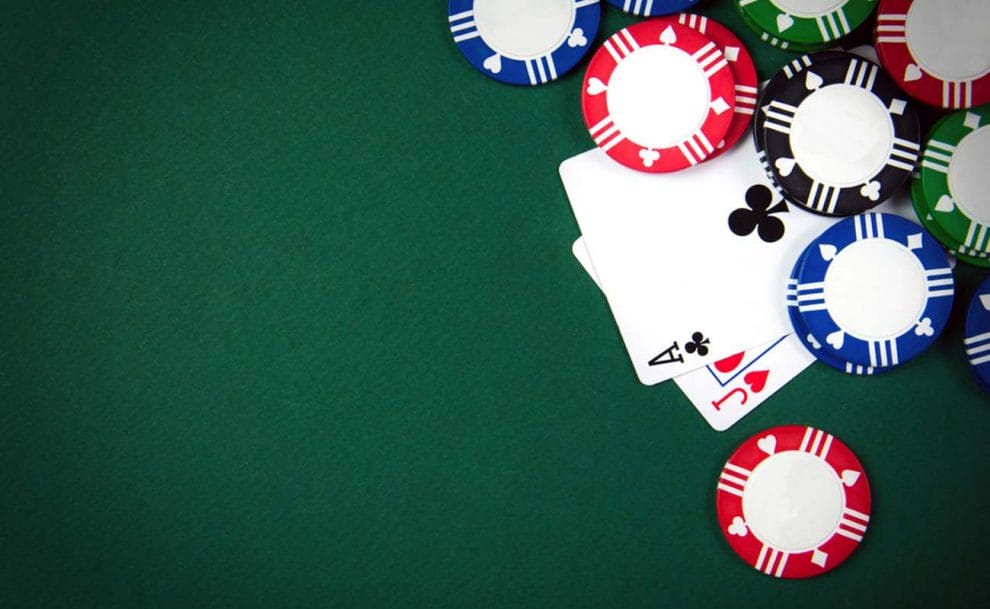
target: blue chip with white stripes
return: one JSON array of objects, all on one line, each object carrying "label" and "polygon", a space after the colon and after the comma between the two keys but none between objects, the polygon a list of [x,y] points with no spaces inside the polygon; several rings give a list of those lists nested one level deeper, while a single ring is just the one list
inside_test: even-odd
[{"label": "blue chip with white stripes", "polygon": [[787,297],[788,315],[794,332],[805,348],[819,361],[848,374],[859,376],[871,376],[877,373],[886,371],[892,368],[875,368],[847,362],[840,359],[828,350],[824,349],[822,343],[811,334],[800,315],[797,296],[798,273],[803,263],[807,250],[797,260],[788,279],[787,290]]},{"label": "blue chip with white stripes", "polygon": [[700,0],[607,0],[610,4],[625,11],[623,12],[646,17],[667,15],[681,12],[686,10],[696,4]]},{"label": "blue chip with white stripes", "polygon": [[555,80],[575,67],[590,49],[599,28],[601,12],[600,0],[449,0],[449,25],[454,41],[461,52],[477,70],[496,80],[513,85],[538,85]]},{"label": "blue chip with white stripes", "polygon": [[919,224],[892,214],[868,213],[839,221],[806,247],[796,284],[790,286],[801,320],[818,343],[842,361],[878,369],[898,366],[918,356],[933,344],[945,327],[951,311],[954,294],[953,274],[947,255],[938,243]]},{"label": "blue chip with white stripes", "polygon": [[916,107],[890,77],[875,63],[851,54],[843,53],[807,66],[798,76],[781,83],[772,96],[762,98],[758,123],[762,121],[765,152],[774,179],[794,202],[815,213],[832,216],[848,216],[867,211],[892,196],[907,182],[919,159],[922,135]]},{"label": "blue chip with white stripes", "polygon": [[970,303],[966,319],[964,345],[968,361],[981,389],[986,393],[990,393],[990,276],[979,285]]}]

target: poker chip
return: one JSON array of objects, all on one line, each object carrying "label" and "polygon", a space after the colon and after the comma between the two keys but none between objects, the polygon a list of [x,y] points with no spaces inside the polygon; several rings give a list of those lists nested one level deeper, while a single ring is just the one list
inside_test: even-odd
[{"label": "poker chip", "polygon": [[835,356],[828,351],[822,348],[822,344],[816,339],[801,319],[796,307],[789,308],[788,312],[793,330],[805,348],[818,360],[829,366],[847,374],[858,376],[872,376],[877,373],[891,370],[894,368],[889,368],[866,366],[845,361]]},{"label": "poker chip", "polygon": [[934,220],[951,240],[977,252],[990,253],[990,175],[987,170],[990,153],[990,104],[976,108],[957,112],[943,119],[934,129],[925,147],[920,170],[920,182],[924,198],[929,202]]},{"label": "poker chip", "polygon": [[939,245],[922,227],[911,221],[891,214],[867,213],[837,222],[809,245],[793,286],[800,317],[816,340],[840,360],[874,368],[887,368],[900,365],[916,357],[933,344],[946,325],[951,310],[954,292],[953,274],[947,256]]},{"label": "poker chip", "polygon": [[796,44],[818,44],[829,43],[839,39],[850,33],[870,16],[875,6],[874,0],[836,0],[812,2],[805,0],[735,0],[735,5],[742,15],[759,30],[781,40]]},{"label": "poker chip", "polygon": [[990,103],[990,38],[987,34],[987,25],[990,21],[990,2],[975,0],[881,0],[874,34],[877,51],[885,67],[909,95],[921,101],[939,107],[957,109]]},{"label": "poker chip", "polygon": [[762,573],[780,578],[809,578],[828,572],[846,561],[859,545],[869,525],[871,508],[870,487],[864,468],[855,455],[842,441],[826,432],[810,427],[788,425],[770,428],[747,439],[732,455],[721,470],[716,491],[716,511],[720,529],[731,547],[745,562]]},{"label": "poker chip", "polygon": [[595,143],[612,158],[625,166],[645,172],[670,172],[696,165],[712,155],[725,137],[735,113],[735,83],[727,61],[714,42],[691,28],[668,20],[648,20],[622,29],[610,37],[591,59],[583,84],[582,105],[585,122]]},{"label": "poker chip", "polygon": [[588,51],[598,30],[600,19],[600,0],[545,0],[539,3],[526,0],[449,0],[448,9],[450,31],[459,50],[477,70],[496,80],[513,85],[537,85],[552,81],[575,67]]},{"label": "poker chip", "polygon": [[970,303],[966,317],[964,345],[966,354],[972,371],[984,392],[990,393],[990,276],[979,285]]},{"label": "poker chip", "polygon": [[787,284],[787,298],[788,316],[795,334],[806,349],[818,360],[829,366],[848,374],[860,376],[871,376],[877,372],[889,370],[889,368],[877,368],[855,364],[842,360],[824,348],[822,344],[810,331],[801,317],[798,307],[798,283],[797,276],[807,252],[806,250],[799,257],[793,268]]},{"label": "poker chip", "polygon": [[753,119],[753,140],[757,155],[771,183],[780,194],[789,202],[793,202],[789,196],[777,183],[766,157],[765,148],[765,131],[764,126],[768,110],[768,100],[776,96],[785,83],[802,73],[806,69],[817,62],[846,57],[846,53],[835,51],[823,51],[815,53],[806,54],[790,62],[777,72],[765,85],[757,103],[758,110]]},{"label": "poker chip", "polygon": [[826,48],[828,45],[824,43],[798,43],[779,38],[765,31],[758,25],[750,19],[744,11],[740,9],[739,3],[734,3],[742,21],[748,26],[750,30],[757,34],[762,42],[784,51],[795,52],[811,52],[820,50]]},{"label": "poker chip", "polygon": [[911,179],[911,197],[913,209],[920,222],[930,234],[946,248],[951,255],[961,262],[983,268],[990,268],[990,254],[983,252],[977,252],[953,240],[938,224],[932,215],[930,206],[922,191],[920,179]]},{"label": "poker chip", "polygon": [[[957,240],[951,238],[937,222],[932,213],[931,203],[925,195],[922,185],[920,171],[915,171],[910,182],[910,193],[913,209],[919,221],[933,237],[943,245],[950,254],[963,262],[977,266],[988,267],[990,254],[978,251],[963,245]],[[945,115],[931,127],[929,134],[934,133],[953,115]]]},{"label": "poker chip", "polygon": [[775,180],[797,203],[816,213],[835,216],[846,216],[869,210],[894,194],[909,178],[917,162],[921,147],[920,125],[914,106],[902,96],[896,85],[872,62],[850,54],[840,58],[818,61],[804,69],[800,77],[785,81],[763,107],[765,150]]},{"label": "poker chip", "polygon": [[799,44],[780,39],[770,35],[768,33],[756,30],[759,35],[761,41],[780,50],[790,52],[798,52],[805,53],[818,51],[828,47],[826,45],[819,45],[809,44],[807,45]]},{"label": "poker chip", "polygon": [[700,0],[606,0],[612,5],[622,10],[627,13],[645,17],[668,15],[680,12],[686,10],[695,4]]},{"label": "poker chip", "polygon": [[713,41],[726,58],[735,82],[735,112],[723,141],[717,145],[709,160],[718,156],[730,149],[741,139],[748,129],[755,111],[758,94],[758,78],[752,57],[745,46],[733,32],[717,21],[698,15],[683,13],[676,17],[678,23],[685,25],[697,31]]}]

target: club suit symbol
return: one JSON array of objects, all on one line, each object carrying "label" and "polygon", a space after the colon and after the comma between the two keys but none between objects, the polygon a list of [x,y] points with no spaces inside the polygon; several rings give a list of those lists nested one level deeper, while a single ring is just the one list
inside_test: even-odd
[{"label": "club suit symbol", "polygon": [[747,207],[734,210],[730,215],[728,220],[729,226],[733,233],[741,237],[749,236],[755,229],[760,239],[767,243],[773,243],[780,240],[785,235],[785,226],[783,221],[774,215],[789,212],[786,202],[782,200],[778,204],[771,206],[773,202],[773,193],[769,188],[761,184],[750,186],[746,193],[745,200]]},{"label": "club suit symbol", "polygon": [[691,341],[686,343],[684,348],[687,353],[692,354],[697,353],[698,355],[703,357],[707,355],[709,351],[708,345],[711,341],[701,332],[694,332],[691,337]]}]

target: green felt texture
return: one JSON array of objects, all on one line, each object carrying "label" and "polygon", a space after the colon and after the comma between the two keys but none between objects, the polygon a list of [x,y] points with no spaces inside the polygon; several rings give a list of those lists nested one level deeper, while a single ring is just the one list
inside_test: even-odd
[{"label": "green felt texture", "polygon": [[[0,608],[386,607],[545,608],[988,606],[990,404],[969,376],[961,345],[964,306],[981,274],[962,268],[953,324],[929,354],[894,373],[875,378],[851,378],[818,363],[726,433],[713,432],[671,382],[648,388],[637,383],[606,303],[569,253],[578,230],[557,175],[558,163],[593,146],[578,110],[582,70],[540,89],[505,86],[475,72],[451,43],[444,2],[257,1],[6,2],[0,22],[0,559]],[[723,540],[714,515],[714,488],[720,466],[741,440],[764,428],[785,422],[821,426],[851,445],[868,470],[875,500],[873,524],[859,552],[832,574],[807,582],[782,582],[757,573],[739,560]],[[759,44],[726,0],[711,0],[700,9],[726,22],[753,50],[763,79],[793,56]],[[597,42],[634,19],[608,6]]]}]

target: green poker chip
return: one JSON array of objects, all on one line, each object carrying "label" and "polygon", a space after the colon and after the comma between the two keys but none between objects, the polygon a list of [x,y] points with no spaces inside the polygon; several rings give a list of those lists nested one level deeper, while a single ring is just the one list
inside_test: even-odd
[{"label": "green poker chip", "polygon": [[760,30],[772,37],[794,44],[805,45],[831,43],[849,34],[866,20],[877,6],[876,0],[835,0],[827,7],[809,11],[807,0],[735,0],[735,4],[741,13]]},{"label": "green poker chip", "polygon": [[959,111],[944,118],[934,128],[924,150],[920,172],[922,193],[930,208],[934,220],[951,239],[976,252],[990,253],[990,175],[987,171],[987,161],[990,157],[990,104]]},{"label": "green poker chip", "polygon": [[828,48],[830,46],[826,43],[799,43],[781,39],[765,31],[749,18],[740,6],[738,1],[735,5],[742,21],[754,32],[759,35],[761,41],[783,51],[806,53],[818,51]]},{"label": "green poker chip", "polygon": [[914,210],[919,220],[926,230],[950,252],[960,262],[983,268],[990,268],[990,254],[975,252],[956,242],[948,236],[933,218],[928,202],[925,198],[920,179],[911,179],[911,199]]}]

